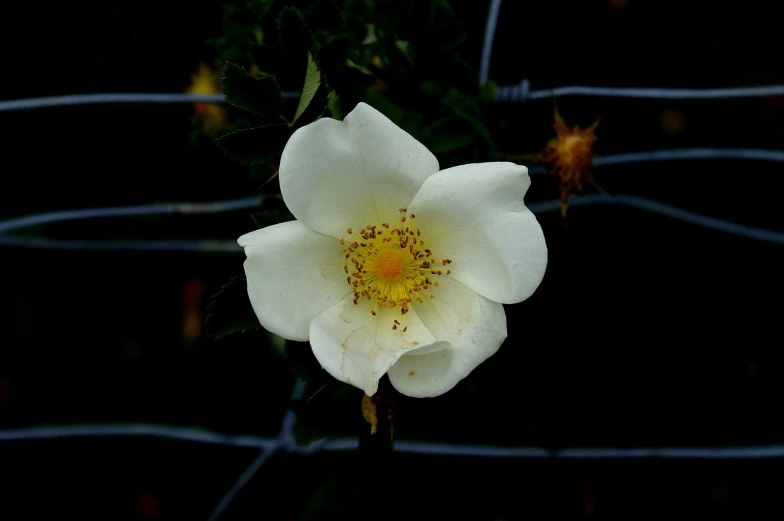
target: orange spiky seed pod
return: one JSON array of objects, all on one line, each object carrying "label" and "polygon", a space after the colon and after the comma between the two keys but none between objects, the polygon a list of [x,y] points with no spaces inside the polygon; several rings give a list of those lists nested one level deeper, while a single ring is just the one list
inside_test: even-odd
[{"label": "orange spiky seed pod", "polygon": [[556,132],[556,137],[550,140],[547,146],[537,155],[537,159],[544,163],[550,165],[549,173],[555,177],[559,184],[561,213],[565,218],[569,197],[574,193],[582,193],[584,184],[595,184],[592,172],[593,161],[597,155],[593,151],[594,144],[597,139],[594,132],[600,121],[598,120],[585,129],[575,126],[570,129],[559,113],[557,107],[554,107],[554,116],[555,122],[553,127]]}]

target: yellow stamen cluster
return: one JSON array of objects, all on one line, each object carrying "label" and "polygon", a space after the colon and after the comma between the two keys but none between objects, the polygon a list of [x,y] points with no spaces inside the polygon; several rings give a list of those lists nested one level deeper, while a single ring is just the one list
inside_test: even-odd
[{"label": "yellow stamen cluster", "polygon": [[[351,228],[346,229],[347,238],[341,239],[346,258],[351,262],[344,265],[348,283],[352,288],[355,306],[363,299],[374,301],[374,306],[370,313],[376,317],[378,308],[399,309],[401,317],[407,314],[413,302],[424,303],[424,298],[435,298],[431,288],[438,287],[437,277],[451,274],[451,270],[442,271],[434,266],[452,264],[452,259],[436,259],[430,249],[426,248],[421,232],[414,224],[416,216],[401,207],[397,223],[393,226],[386,222],[363,227],[357,231]],[[392,329],[406,331],[408,326],[394,319]]]}]

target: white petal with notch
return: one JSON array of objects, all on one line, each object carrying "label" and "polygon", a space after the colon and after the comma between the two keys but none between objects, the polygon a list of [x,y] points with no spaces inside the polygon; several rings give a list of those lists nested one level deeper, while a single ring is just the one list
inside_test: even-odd
[{"label": "white petal with notch", "polygon": [[[364,299],[355,304],[352,295],[313,319],[310,330],[310,341],[313,352],[324,369],[337,379],[362,389],[371,396],[377,391],[378,381],[398,359],[406,353],[415,352],[433,352],[448,347],[446,343],[438,341],[422,323],[413,310],[402,317],[398,308],[392,309],[377,308],[375,316],[370,313],[375,304]],[[396,319],[400,324],[394,324]]]},{"label": "white petal with notch", "polygon": [[329,118],[323,118],[298,130],[292,135],[283,152],[279,172],[281,191],[287,206],[297,219],[311,229],[338,238],[343,237],[348,227],[358,229],[369,224],[375,225],[397,219],[398,209],[409,204],[426,178],[439,170],[437,159],[424,146],[375,109],[361,102],[342,122]]},{"label": "white petal with notch", "polygon": [[439,277],[439,287],[434,290],[435,298],[425,299],[424,304],[416,306],[416,311],[422,322],[436,338],[449,343],[449,347],[438,351],[424,354],[413,353],[402,356],[388,371],[391,383],[400,393],[413,397],[431,397],[440,395],[450,390],[480,364],[497,352],[507,335],[506,318],[502,304],[490,300],[474,292],[450,277]]}]

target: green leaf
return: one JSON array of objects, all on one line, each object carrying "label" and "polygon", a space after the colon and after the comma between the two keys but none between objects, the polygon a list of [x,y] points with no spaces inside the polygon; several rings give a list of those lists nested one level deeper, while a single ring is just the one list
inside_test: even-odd
[{"label": "green leaf", "polygon": [[316,96],[322,83],[321,73],[311,53],[308,51],[308,61],[306,75],[304,84],[297,109],[292,122],[296,122],[305,111]]},{"label": "green leaf", "polygon": [[207,309],[207,315],[205,321],[207,336],[218,340],[231,333],[248,331],[260,328],[260,324],[252,308],[248,295],[246,277],[242,275],[231,279],[214,297]]},{"label": "green leaf", "polygon": [[223,134],[216,139],[216,143],[226,155],[242,164],[251,165],[267,162],[279,156],[290,136],[290,130],[287,124],[273,124]]},{"label": "green leaf", "polygon": [[468,95],[453,88],[448,90],[440,102],[451,108],[459,115],[479,119],[483,118],[483,115],[476,101]]},{"label": "green leaf", "polygon": [[448,152],[469,145],[474,139],[474,135],[470,128],[466,129],[460,120],[456,121],[451,118],[445,118],[428,125],[424,130],[424,134],[425,138],[424,143],[430,151],[436,154]]},{"label": "green leaf", "polygon": [[476,133],[481,137],[486,144],[488,149],[489,159],[493,161],[498,159],[498,155],[493,138],[492,137],[484,122],[476,118],[463,114],[458,113],[458,116],[471,125]]},{"label": "green leaf", "polygon": [[262,76],[258,78],[253,77],[237,64],[230,62],[225,64],[222,80],[222,91],[227,102],[239,108],[252,112],[270,120],[277,120],[283,109],[283,102],[280,89],[276,80],[273,76]]},{"label": "green leaf", "polygon": [[422,137],[424,126],[423,119],[421,114],[412,110],[408,110],[389,100],[386,96],[376,93],[368,92],[365,97],[365,101],[370,105],[378,110],[398,126],[413,136],[418,139]]},{"label": "green leaf", "polygon": [[461,92],[456,89],[450,89],[446,94],[442,100],[443,104],[452,108],[457,116],[471,126],[476,134],[486,143],[490,160],[496,160],[498,156],[496,150],[494,141],[489,130],[484,122],[484,117],[481,109],[476,100],[466,94]]}]

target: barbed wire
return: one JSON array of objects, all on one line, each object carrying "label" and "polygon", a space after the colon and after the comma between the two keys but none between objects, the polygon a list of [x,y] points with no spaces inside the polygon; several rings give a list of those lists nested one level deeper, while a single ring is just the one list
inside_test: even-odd
[{"label": "barbed wire", "polygon": [[[156,251],[206,253],[242,253],[242,248],[233,240],[180,240],[138,241],[70,240],[0,235],[0,246],[93,251]],[[627,194],[606,195],[602,194],[589,194],[570,198],[569,203],[570,207],[605,205],[617,205],[629,207],[672,218],[691,224],[750,239],[780,244],[784,244],[784,231],[771,230],[744,225],[689,211],[654,200]],[[560,208],[560,199],[528,203],[527,207],[536,215],[555,211]]]},{"label": "barbed wire", "polygon": [[600,86],[566,86],[530,91],[530,80],[525,79],[516,85],[496,87],[496,101],[522,103],[526,101],[575,96],[650,99],[679,99],[683,100],[708,99],[725,99],[784,96],[784,85],[714,88],[697,89],[677,88],[606,87]]},{"label": "barbed wire", "polygon": [[[515,85],[496,86],[495,97],[496,101],[521,103],[531,100],[537,100],[555,97],[578,96],[594,96],[624,98],[672,99],[721,99],[784,96],[784,85],[755,86],[697,89],[675,88],[660,88],[581,86],[565,86],[531,91],[530,80],[524,79]],[[488,82],[494,39],[497,29],[502,0],[491,0],[487,18],[480,61],[479,83],[482,87]]]},{"label": "barbed wire", "polygon": [[[530,80],[524,79],[520,84],[496,87],[496,101],[522,103],[527,101],[572,96],[578,96],[650,99],[727,99],[784,96],[784,85],[754,86],[700,89],[641,87],[565,86],[548,89],[530,90]],[[0,101],[0,112],[8,112],[34,109],[99,104],[160,104],[225,103],[222,94],[202,95],[183,93],[98,93],[34,98],[26,98]],[[284,99],[295,99],[300,96],[300,92],[283,92]]]},{"label": "barbed wire", "polygon": [[[56,211],[10,219],[0,222],[0,246],[73,250],[102,251],[171,251],[217,253],[237,253],[242,251],[235,241],[216,239],[182,240],[76,240],[39,237],[14,236],[9,233],[30,227],[69,221],[100,218],[133,217],[167,214],[207,214],[258,209],[263,199],[259,196],[213,202],[156,204]],[[614,204],[631,207],[681,220],[689,223],[732,234],[767,242],[784,243],[784,232],[743,225],[685,210],[653,200],[628,194],[618,194],[611,196],[599,194],[570,198],[570,206],[584,206]],[[697,148],[685,149],[647,151],[601,156],[594,161],[598,167],[644,162],[713,159],[748,160],[784,162],[784,151],[759,149],[740,149]],[[528,203],[529,209],[535,213],[547,213],[559,208],[558,200]],[[541,165],[535,165],[528,169],[531,175],[543,174],[545,170]]]},{"label": "barbed wire", "polygon": [[[205,103],[226,103],[222,94],[159,93],[95,93],[93,94],[79,94],[6,100],[0,101],[0,112],[7,112],[36,109],[99,104],[182,104]],[[300,92],[283,92],[283,98],[288,99],[295,99],[300,97]]]},{"label": "barbed wire", "polygon": [[[18,442],[51,439],[107,437],[148,437],[243,448],[256,448],[264,451],[277,450],[294,454],[307,455],[323,452],[344,452],[358,449],[358,439],[352,437],[324,438],[302,446],[292,441],[295,437],[290,430],[283,431],[286,436],[270,437],[242,434],[229,434],[199,429],[150,424],[120,424],[106,425],[83,425],[34,427],[0,431],[0,442]],[[699,447],[636,447],[626,448],[580,447],[556,449],[537,447],[527,447],[455,444],[409,440],[397,440],[394,445],[395,452],[466,457],[491,457],[495,458],[538,459],[708,459],[725,460],[751,458],[784,458],[784,445]]]},{"label": "barbed wire", "polygon": [[55,239],[43,237],[11,236],[0,235],[0,246],[40,249],[67,250],[76,251],[132,251],[165,252],[216,253],[241,253],[242,249],[235,240],[125,240],[121,241],[84,239]]},{"label": "barbed wire", "polygon": [[259,196],[211,202],[185,202],[161,204],[122,206],[84,209],[64,210],[14,218],[0,222],[0,234],[5,234],[9,232],[29,227],[66,221],[96,218],[145,216],[165,214],[206,214],[219,213],[258,207],[261,201]]}]

